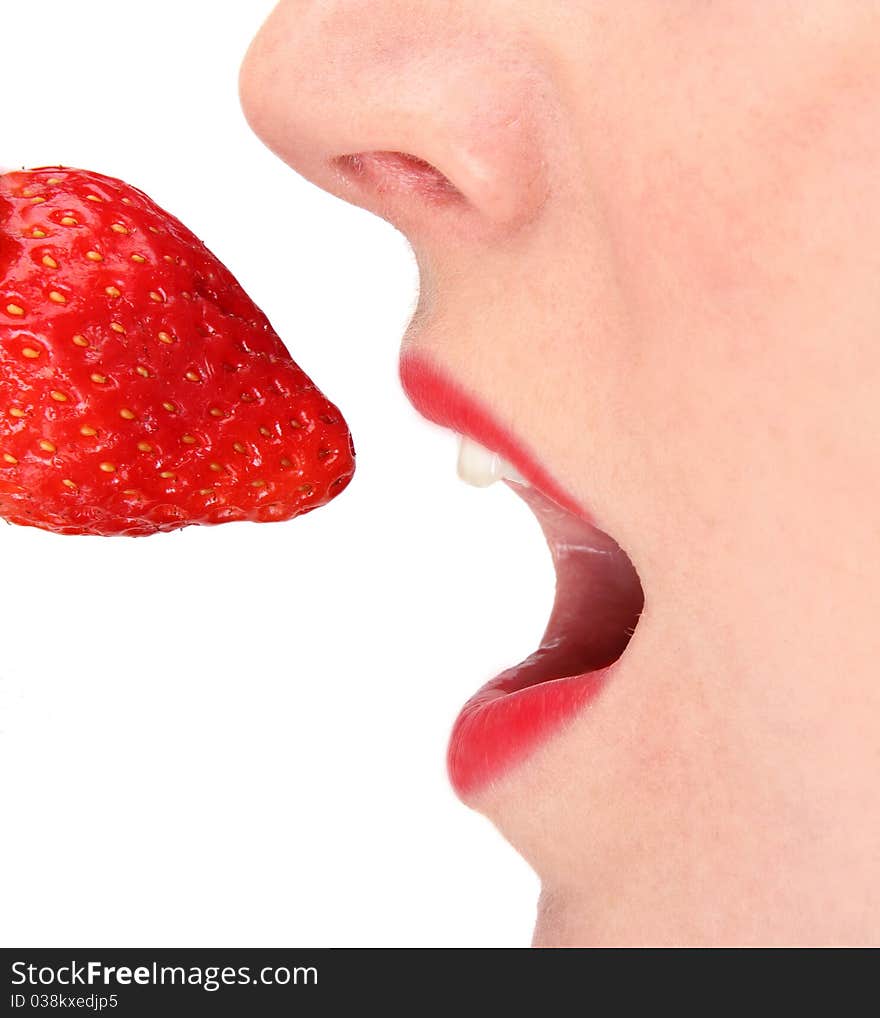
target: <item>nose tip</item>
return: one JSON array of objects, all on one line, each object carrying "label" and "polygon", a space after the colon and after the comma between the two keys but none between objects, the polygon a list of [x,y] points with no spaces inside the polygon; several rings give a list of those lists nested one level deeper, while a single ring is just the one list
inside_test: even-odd
[{"label": "nose tip", "polygon": [[340,197],[378,213],[408,233],[418,234],[440,223],[466,223],[469,229],[511,230],[531,220],[544,203],[548,186],[542,129],[547,107],[535,71],[522,51],[471,23],[457,23],[447,4],[409,0],[352,0],[303,4],[302,0],[282,0],[253,42],[243,64],[240,82],[241,104],[252,127],[271,149],[303,176]]}]

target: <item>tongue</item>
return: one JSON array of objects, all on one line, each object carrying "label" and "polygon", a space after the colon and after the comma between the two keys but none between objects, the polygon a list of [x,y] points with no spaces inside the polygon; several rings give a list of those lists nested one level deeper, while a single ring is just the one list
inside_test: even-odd
[{"label": "tongue", "polygon": [[543,682],[598,670],[609,665],[621,655],[634,631],[643,605],[643,594],[637,574],[630,560],[613,539],[529,486],[511,483],[510,487],[529,505],[539,521],[553,556],[557,576],[556,593],[552,612],[540,647],[524,661],[503,673],[492,684],[497,691],[511,692]]}]

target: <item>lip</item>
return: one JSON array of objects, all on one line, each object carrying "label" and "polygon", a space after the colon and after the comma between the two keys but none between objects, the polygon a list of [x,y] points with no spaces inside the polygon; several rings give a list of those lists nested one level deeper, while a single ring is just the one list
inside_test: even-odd
[{"label": "lip", "polygon": [[469,437],[485,447],[497,453],[512,464],[531,486],[539,490],[568,511],[591,523],[589,515],[521,443],[495,419],[489,410],[468,394],[424,354],[405,349],[400,360],[400,378],[405,393],[412,404],[423,417],[437,424]]},{"label": "lip", "polygon": [[[523,685],[520,665],[507,670],[484,685],[462,708],[453,727],[447,755],[449,778],[460,798],[467,800],[532,755],[542,744],[565,728],[600,692],[615,665],[614,661],[597,669]],[[400,380],[411,403],[428,420],[465,435],[505,457],[537,492],[586,523],[591,522],[587,513],[538,461],[491,413],[424,354],[405,349],[400,360]],[[541,650],[531,657],[540,659]]]}]

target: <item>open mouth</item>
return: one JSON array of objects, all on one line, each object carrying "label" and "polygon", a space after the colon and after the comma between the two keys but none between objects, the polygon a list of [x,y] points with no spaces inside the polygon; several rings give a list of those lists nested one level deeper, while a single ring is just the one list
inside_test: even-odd
[{"label": "open mouth", "polygon": [[551,615],[539,647],[523,661],[505,670],[482,687],[462,709],[453,729],[448,754],[449,772],[454,788],[464,797],[504,774],[562,728],[598,694],[635,630],[644,602],[640,580],[629,558],[612,538],[594,526],[534,458],[524,450],[483,409],[422,356],[405,353],[401,363],[401,380],[411,401],[424,416],[463,435],[459,471],[464,479],[482,486],[500,478],[528,504],[543,529],[556,569],[556,592]]}]

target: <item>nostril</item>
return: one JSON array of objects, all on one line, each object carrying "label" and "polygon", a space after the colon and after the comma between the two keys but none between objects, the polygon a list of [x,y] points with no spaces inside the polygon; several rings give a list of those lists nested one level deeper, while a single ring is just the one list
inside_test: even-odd
[{"label": "nostril", "polygon": [[348,183],[371,190],[380,195],[413,194],[430,204],[441,205],[462,204],[467,203],[464,194],[441,172],[427,161],[407,153],[388,151],[376,151],[338,156],[333,161],[334,168]]}]

